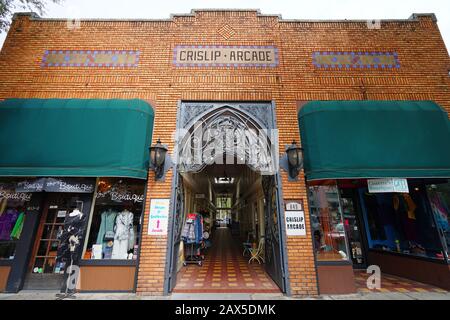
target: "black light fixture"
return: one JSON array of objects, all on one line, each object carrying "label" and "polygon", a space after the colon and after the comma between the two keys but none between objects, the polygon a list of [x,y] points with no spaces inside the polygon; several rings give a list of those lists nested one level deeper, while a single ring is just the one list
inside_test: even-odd
[{"label": "black light fixture", "polygon": [[296,141],[294,140],[293,140],[291,145],[287,146],[286,153],[288,162],[288,166],[289,170],[288,171],[290,179],[296,179],[303,165],[303,148],[297,145]]},{"label": "black light fixture", "polygon": [[163,178],[165,171],[164,169],[165,165],[166,156],[168,149],[165,145],[162,144],[159,138],[158,137],[157,143],[149,148],[150,154],[150,160],[149,167],[155,171],[155,180],[160,180]]}]

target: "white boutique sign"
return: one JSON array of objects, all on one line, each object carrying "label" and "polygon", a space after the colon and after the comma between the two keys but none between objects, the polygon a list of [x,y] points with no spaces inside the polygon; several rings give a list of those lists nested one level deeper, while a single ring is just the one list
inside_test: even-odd
[{"label": "white boutique sign", "polygon": [[398,193],[409,193],[408,182],[407,184],[407,179],[399,178],[386,178],[382,179],[368,179],[368,187],[369,193],[389,193],[393,192]]}]

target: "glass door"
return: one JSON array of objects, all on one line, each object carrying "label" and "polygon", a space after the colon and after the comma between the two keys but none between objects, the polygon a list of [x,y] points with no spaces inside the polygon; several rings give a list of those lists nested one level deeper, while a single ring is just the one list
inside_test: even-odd
[{"label": "glass door", "polygon": [[35,252],[32,261],[32,273],[47,273],[61,273],[56,266],[57,251],[60,245],[60,241],[59,239],[63,231],[65,218],[70,209],[68,201],[69,198],[59,195],[50,195],[46,205],[38,232],[35,245]]},{"label": "glass door", "polygon": [[341,189],[341,199],[343,212],[344,224],[344,228],[347,236],[351,260],[352,258],[353,267],[357,269],[366,267],[366,262],[364,248],[362,240],[361,229],[356,209],[356,197],[353,189]]}]

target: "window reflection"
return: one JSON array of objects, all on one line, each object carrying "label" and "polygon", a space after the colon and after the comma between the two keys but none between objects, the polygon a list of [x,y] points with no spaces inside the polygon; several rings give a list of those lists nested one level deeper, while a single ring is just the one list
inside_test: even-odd
[{"label": "window reflection", "polygon": [[345,232],[340,204],[339,200],[338,189],[336,185],[325,185],[321,186],[309,186],[309,195],[314,245],[317,260],[328,261],[347,260],[348,256],[346,243]]}]

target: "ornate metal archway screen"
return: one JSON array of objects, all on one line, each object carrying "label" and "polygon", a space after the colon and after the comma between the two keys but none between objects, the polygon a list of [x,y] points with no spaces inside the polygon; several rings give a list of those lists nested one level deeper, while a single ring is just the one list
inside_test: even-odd
[{"label": "ornate metal archway screen", "polygon": [[178,172],[198,172],[208,165],[217,164],[246,164],[253,170],[265,175],[274,175],[278,169],[278,136],[274,126],[272,103],[234,103],[230,104],[212,103],[193,103],[182,103],[179,109],[178,126],[176,137],[176,146],[175,153]]}]

